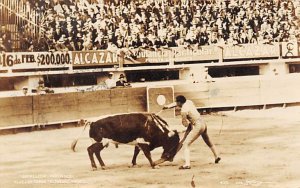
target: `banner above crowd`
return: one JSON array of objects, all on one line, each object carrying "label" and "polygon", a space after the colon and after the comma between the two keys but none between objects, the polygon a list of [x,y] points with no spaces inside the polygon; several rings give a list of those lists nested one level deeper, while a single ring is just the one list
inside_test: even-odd
[{"label": "banner above crowd", "polygon": [[0,70],[8,70],[29,69],[41,69],[46,68],[44,69],[53,68],[62,68],[67,67],[67,68],[72,66],[71,55],[69,52],[19,52],[13,53],[15,52],[8,52],[10,53],[5,53],[0,56],[1,57],[0,64]]},{"label": "banner above crowd", "polygon": [[224,49],[223,55],[224,54],[223,58],[226,59],[239,59],[258,58],[259,58],[280,57],[280,50],[279,43],[273,43],[271,44],[250,44],[244,45],[226,46]]},{"label": "banner above crowd", "polygon": [[282,58],[299,57],[299,46],[296,40],[293,42],[288,42],[265,44],[254,44],[227,46],[214,46],[216,45],[197,47],[199,46],[178,47],[154,49],[144,49],[140,48],[134,49],[119,49],[115,51],[103,50],[83,51],[61,52],[18,52],[0,53],[0,70],[27,69],[44,69],[71,67],[89,67],[114,66],[116,65],[121,66],[131,64],[143,64],[147,63],[151,64],[158,63],[169,63],[169,64],[182,62],[183,63],[195,61],[209,61],[237,59],[254,59],[284,57]]},{"label": "banner above crowd", "polygon": [[139,62],[144,63],[153,63],[176,62],[182,62],[195,61],[212,60],[216,60],[220,58],[221,50],[219,47],[213,46],[205,46],[201,47],[181,47],[167,48],[163,48],[155,50],[151,49],[137,49],[129,50],[129,52],[127,52],[127,57],[134,57],[134,60],[125,57],[125,64],[135,63]]},{"label": "banner above crowd", "polygon": [[119,64],[119,58],[117,54],[109,51],[102,50],[100,51],[73,51],[72,54],[72,62],[74,67],[81,66],[95,66],[108,65]]}]

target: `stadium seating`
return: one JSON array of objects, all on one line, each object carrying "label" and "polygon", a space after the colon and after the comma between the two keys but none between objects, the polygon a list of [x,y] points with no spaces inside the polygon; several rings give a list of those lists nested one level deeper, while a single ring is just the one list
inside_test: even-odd
[{"label": "stadium seating", "polygon": [[187,0],[183,1],[171,0],[137,0],[133,1],[129,0],[111,1],[96,0],[56,1],[52,0],[40,1],[31,0],[29,4],[33,10],[37,10],[33,19],[40,18],[40,32],[39,36],[31,37],[22,37],[29,41],[22,42],[22,51],[75,50],[88,50],[126,48],[153,48],[196,45],[222,45],[226,44],[233,45],[249,43],[268,43],[295,40],[300,37],[299,22],[297,15],[298,5],[297,1],[285,0],[251,0],[253,1],[241,0],[238,1],[230,0],[223,1],[219,0]]}]

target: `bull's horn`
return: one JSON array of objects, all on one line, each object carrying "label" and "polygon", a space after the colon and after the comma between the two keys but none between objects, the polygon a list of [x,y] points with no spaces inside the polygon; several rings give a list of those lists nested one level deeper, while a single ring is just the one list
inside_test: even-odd
[{"label": "bull's horn", "polygon": [[154,162],[154,166],[158,165],[165,162],[166,160],[167,159],[162,159],[162,158]]},{"label": "bull's horn", "polygon": [[175,132],[174,131],[170,131],[168,134],[168,137],[171,137],[175,135]]}]

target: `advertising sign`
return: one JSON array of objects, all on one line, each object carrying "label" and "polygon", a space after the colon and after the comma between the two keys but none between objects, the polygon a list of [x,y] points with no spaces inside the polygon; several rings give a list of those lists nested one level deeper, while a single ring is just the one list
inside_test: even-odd
[{"label": "advertising sign", "polygon": [[293,41],[295,42],[283,42],[282,45],[282,57],[292,57],[299,56],[299,52],[298,45],[297,41]]},{"label": "advertising sign", "polygon": [[245,59],[250,58],[279,57],[280,53],[280,50],[279,43],[274,43],[270,44],[246,44],[242,45],[228,46],[224,47],[224,59]]},{"label": "advertising sign", "polygon": [[6,53],[2,54],[2,59],[0,54],[0,58],[3,60],[0,60],[0,70],[21,69],[32,69],[53,68],[59,68],[70,67],[72,64],[71,57],[69,52],[8,52],[10,53]]},{"label": "advertising sign", "polygon": [[73,65],[74,67],[81,66],[93,66],[110,65],[119,64],[119,58],[117,54],[113,52],[101,50],[102,51],[76,51],[72,52]]},{"label": "advertising sign", "polygon": [[[202,47],[182,47],[164,48],[153,50],[155,49],[136,49],[128,50],[124,58],[125,60],[125,64],[146,63],[155,63],[178,62],[191,61],[212,60],[216,60],[220,58],[221,52],[221,48],[220,48],[216,46],[204,46]],[[128,57],[133,57],[131,58],[126,58]]]}]

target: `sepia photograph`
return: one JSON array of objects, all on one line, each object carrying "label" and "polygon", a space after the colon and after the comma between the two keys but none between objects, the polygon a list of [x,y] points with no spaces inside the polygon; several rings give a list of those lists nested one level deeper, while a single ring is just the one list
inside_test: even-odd
[{"label": "sepia photograph", "polygon": [[0,0],[0,188],[235,188],[300,188],[300,0]]}]

